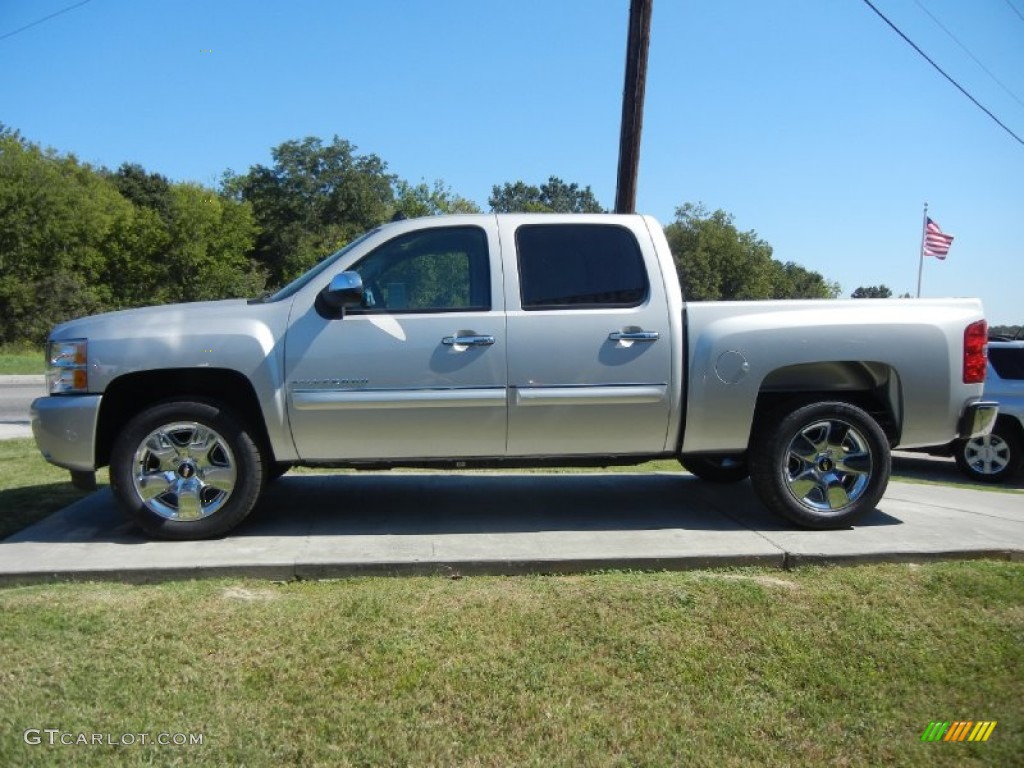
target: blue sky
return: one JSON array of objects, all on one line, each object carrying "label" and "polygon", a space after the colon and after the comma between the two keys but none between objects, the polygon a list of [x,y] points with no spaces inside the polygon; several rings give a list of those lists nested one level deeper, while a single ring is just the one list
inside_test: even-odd
[{"label": "blue sky", "polygon": [[[75,4],[76,0],[0,0],[0,121],[36,142],[113,169],[127,160],[169,177],[215,185],[223,171],[270,163],[270,148],[288,139],[337,135],[386,160],[391,171],[413,182],[443,179],[454,191],[485,206],[492,185],[518,179],[539,184],[552,175],[591,186],[604,206],[614,201],[628,0],[292,0],[95,0],[6,38],[10,32]],[[775,256],[818,271],[850,293],[860,285],[885,284],[898,293],[916,291],[923,202],[943,230],[957,236],[947,261],[926,260],[922,296],[981,296],[992,323],[1024,323],[1021,295],[1024,255],[1024,147],[969,101],[879,19],[862,0],[655,0],[637,208],[668,223],[676,207],[689,200],[731,212],[741,230],[753,229],[774,247]],[[1024,137],[1024,0],[874,0],[876,6],[960,84],[1019,136]],[[980,61],[981,67],[928,13]]]}]

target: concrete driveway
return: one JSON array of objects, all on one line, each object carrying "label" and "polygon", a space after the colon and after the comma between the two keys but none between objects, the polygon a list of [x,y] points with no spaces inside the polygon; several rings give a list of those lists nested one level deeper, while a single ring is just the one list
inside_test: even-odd
[{"label": "concrete driveway", "polygon": [[108,489],[101,491],[0,543],[0,584],[71,580],[110,579],[138,582],[231,575],[285,580],[339,577],[360,574],[439,574],[450,575],[576,572],[610,568],[667,569],[753,565],[784,568],[813,563],[899,562],[961,557],[1024,558],[1024,493],[982,491],[893,481],[879,508],[855,528],[826,532],[793,529],[764,510],[748,482],[724,487],[705,483],[683,473],[489,474],[391,473],[284,476],[269,489],[249,519],[223,540],[178,543],[147,541],[123,520]]},{"label": "concrete driveway", "polygon": [[[445,575],[568,572],[612,568],[668,569],[754,565],[784,568],[809,563],[922,560],[955,557],[1024,557],[1024,477],[991,492],[954,486],[967,483],[949,460],[897,452],[893,468],[903,476],[945,482],[942,486],[893,482],[878,509],[855,528],[828,533],[791,528],[761,507],[748,483],[714,487],[684,473],[485,474],[387,473],[285,476],[270,488],[248,521],[222,540],[199,542],[154,542],[141,537],[122,517],[108,489],[99,492],[0,543],[0,584],[99,579],[139,581],[232,575],[277,579],[336,577],[367,573],[440,573]],[[0,377],[0,437],[29,433],[27,404],[42,393],[42,377]]]}]

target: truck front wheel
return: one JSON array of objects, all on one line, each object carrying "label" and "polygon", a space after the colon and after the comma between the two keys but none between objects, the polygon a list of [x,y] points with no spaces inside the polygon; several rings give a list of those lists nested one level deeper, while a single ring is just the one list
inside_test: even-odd
[{"label": "truck front wheel", "polygon": [[237,418],[213,402],[179,401],[159,404],[144,411],[130,421],[114,443],[110,464],[111,486],[124,512],[149,535],[159,538],[181,540],[203,539],[222,535],[242,521],[254,506],[262,485],[262,460],[255,441]]},{"label": "truck front wheel", "polygon": [[819,529],[844,528],[874,509],[887,487],[891,469],[891,456],[887,438],[875,420],[860,408],[844,402],[821,402],[807,405],[760,419],[752,437],[748,458],[753,486],[761,501],[771,510],[804,527]]}]

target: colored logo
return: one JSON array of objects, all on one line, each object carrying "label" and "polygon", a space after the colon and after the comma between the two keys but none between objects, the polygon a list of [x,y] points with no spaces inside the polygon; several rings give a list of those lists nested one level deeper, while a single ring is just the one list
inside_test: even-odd
[{"label": "colored logo", "polygon": [[930,742],[944,741],[949,742],[979,742],[988,741],[998,721],[951,721],[940,722],[932,721],[921,736],[921,741]]}]

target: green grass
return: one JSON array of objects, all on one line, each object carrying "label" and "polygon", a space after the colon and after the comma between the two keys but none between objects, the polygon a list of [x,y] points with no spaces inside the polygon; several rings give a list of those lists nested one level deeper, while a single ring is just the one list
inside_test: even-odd
[{"label": "green grass", "polygon": [[43,374],[45,370],[44,354],[40,348],[23,345],[0,345],[0,375],[23,374]]},{"label": "green grass", "polygon": [[[227,765],[704,766],[915,766],[1014,765],[1024,753],[1024,564],[978,561],[920,566],[892,565],[773,572],[758,570],[672,573],[609,573],[567,577],[366,579],[275,584],[234,580],[139,586],[108,584],[47,585],[0,590],[3,647],[0,764],[18,766],[185,764]],[[91,734],[201,733],[202,746],[29,746],[22,737],[27,728]],[[932,720],[998,720],[988,743],[923,744],[919,737]]]},{"label": "green grass", "polygon": [[[68,472],[45,462],[31,438],[0,440],[0,539],[5,538],[59,510],[88,494],[71,486]],[[106,469],[97,474],[101,483],[106,481]]]}]

